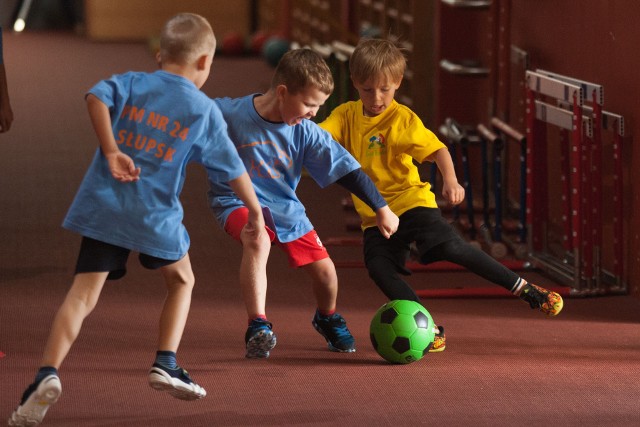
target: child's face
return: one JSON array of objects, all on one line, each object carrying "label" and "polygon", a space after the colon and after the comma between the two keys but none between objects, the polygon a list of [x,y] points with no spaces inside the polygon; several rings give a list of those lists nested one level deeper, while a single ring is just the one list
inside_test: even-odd
[{"label": "child's face", "polygon": [[375,78],[372,78],[364,82],[353,82],[355,87],[358,92],[363,104],[363,113],[365,116],[374,117],[384,112],[394,99],[395,93],[399,87],[401,82],[393,82],[386,76],[382,75]]},{"label": "child's face", "polygon": [[312,119],[317,113],[319,108],[322,106],[329,96],[315,87],[308,86],[303,90],[293,94],[283,85],[279,85],[277,89],[278,96],[282,121],[288,125],[292,126],[300,123],[305,119]]}]

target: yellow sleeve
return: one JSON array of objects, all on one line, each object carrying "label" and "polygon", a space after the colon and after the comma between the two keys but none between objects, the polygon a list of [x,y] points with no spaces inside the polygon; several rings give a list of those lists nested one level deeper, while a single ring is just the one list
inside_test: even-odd
[{"label": "yellow sleeve", "polygon": [[337,106],[326,119],[318,124],[321,128],[327,131],[331,134],[333,139],[342,145],[344,145],[344,130],[343,126],[344,120],[344,114],[341,112],[345,110],[341,106]]},{"label": "yellow sleeve", "polygon": [[408,154],[417,161],[421,163],[428,159],[431,155],[445,146],[437,137],[434,133],[425,127],[423,123],[417,115],[412,115],[405,130],[402,134],[399,143],[402,146],[401,151]]}]

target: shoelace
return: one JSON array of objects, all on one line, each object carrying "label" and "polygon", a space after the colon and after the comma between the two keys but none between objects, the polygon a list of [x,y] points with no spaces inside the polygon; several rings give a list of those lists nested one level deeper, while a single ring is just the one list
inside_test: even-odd
[{"label": "shoelace", "polygon": [[547,300],[546,295],[545,295],[532,286],[527,293],[524,294],[526,301],[530,304],[531,308],[538,308],[542,306]]},{"label": "shoelace", "polygon": [[329,324],[333,332],[339,340],[347,338],[351,338],[351,335],[346,325],[346,321],[342,317],[332,316],[329,320]]}]

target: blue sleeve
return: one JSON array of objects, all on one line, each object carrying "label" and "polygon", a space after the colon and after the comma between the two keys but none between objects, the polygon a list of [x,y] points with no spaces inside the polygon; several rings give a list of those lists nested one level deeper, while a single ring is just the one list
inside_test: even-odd
[{"label": "blue sleeve", "polygon": [[374,211],[387,205],[387,203],[381,195],[368,175],[367,175],[360,169],[356,169],[336,181],[336,183],[340,185],[346,189],[361,200]]}]

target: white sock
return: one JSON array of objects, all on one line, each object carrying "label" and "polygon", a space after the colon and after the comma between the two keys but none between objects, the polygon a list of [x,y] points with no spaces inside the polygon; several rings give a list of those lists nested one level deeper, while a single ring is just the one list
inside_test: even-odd
[{"label": "white sock", "polygon": [[523,288],[527,283],[527,281],[521,278],[519,278],[514,285],[511,291],[514,295],[519,296]]}]

